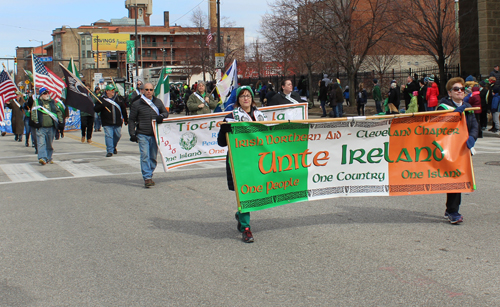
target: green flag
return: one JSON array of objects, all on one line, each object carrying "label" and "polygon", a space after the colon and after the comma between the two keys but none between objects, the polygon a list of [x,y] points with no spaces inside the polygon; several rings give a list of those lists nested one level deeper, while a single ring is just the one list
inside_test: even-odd
[{"label": "green flag", "polygon": [[24,69],[24,71],[31,83],[32,81],[33,83],[33,76],[31,71],[27,70]]},{"label": "green flag", "polygon": [[72,56],[71,58],[67,69],[77,77],[79,78],[77,79],[80,79],[80,75],[75,65]]},{"label": "green flag", "polygon": [[169,111],[170,105],[170,89],[169,76],[165,73],[165,69],[162,69],[160,76],[159,81],[155,88],[154,95],[162,101],[166,109]]}]

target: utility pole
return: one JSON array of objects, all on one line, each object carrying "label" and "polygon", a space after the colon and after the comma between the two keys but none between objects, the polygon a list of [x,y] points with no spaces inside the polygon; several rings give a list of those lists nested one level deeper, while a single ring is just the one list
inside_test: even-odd
[{"label": "utility pole", "polygon": [[97,70],[97,73],[99,73],[99,36],[97,35],[96,37],[97,41],[96,45],[97,49],[96,54]]},{"label": "utility pole", "polygon": [[220,0],[217,0],[217,53],[221,53],[221,46],[220,29]]},{"label": "utility pole", "polygon": [[137,29],[137,22],[138,8],[136,3],[135,10],[135,51],[136,69],[136,82],[138,79],[138,47],[137,36],[138,38]]}]

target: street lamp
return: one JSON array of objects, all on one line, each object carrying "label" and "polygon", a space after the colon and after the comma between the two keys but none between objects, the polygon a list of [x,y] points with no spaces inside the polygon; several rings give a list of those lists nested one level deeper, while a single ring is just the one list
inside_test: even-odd
[{"label": "street lamp", "polygon": [[36,40],[32,39],[28,40],[31,42],[32,41],[40,42],[41,44],[41,49],[42,57],[44,55],[43,46],[43,41]]}]

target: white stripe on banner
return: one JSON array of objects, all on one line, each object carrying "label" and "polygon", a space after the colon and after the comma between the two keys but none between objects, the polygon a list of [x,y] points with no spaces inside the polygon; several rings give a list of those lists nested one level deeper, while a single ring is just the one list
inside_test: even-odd
[{"label": "white stripe on banner", "polygon": [[74,163],[74,161],[57,161],[57,164],[76,177],[86,177],[103,176],[112,175],[111,173],[94,165],[90,163]]},{"label": "white stripe on banner", "polygon": [[42,181],[47,180],[47,178],[34,169],[31,165],[27,164],[5,164],[0,166],[4,173],[10,178],[12,182],[23,182],[38,181]]}]

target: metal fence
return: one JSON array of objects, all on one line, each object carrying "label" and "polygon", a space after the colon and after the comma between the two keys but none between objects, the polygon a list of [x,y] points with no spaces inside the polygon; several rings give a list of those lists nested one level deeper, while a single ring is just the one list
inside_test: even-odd
[{"label": "metal fence", "polygon": [[[398,84],[406,84],[409,75],[419,80],[425,77],[428,77],[434,75],[438,83],[446,83],[449,78],[460,76],[460,65],[445,67],[446,80],[439,80],[439,67],[430,67],[414,69],[398,70],[393,69],[381,75],[374,71],[357,72],[355,79],[355,85],[357,89],[359,83],[363,83],[366,90],[371,96],[371,90],[373,86],[373,79],[377,79],[383,93],[389,91],[389,86],[392,80],[396,80]],[[273,85],[276,92],[280,87],[280,85],[283,80],[291,80],[295,88],[302,75],[291,75],[289,76],[274,76],[258,78],[242,78],[237,81],[242,85],[251,85],[255,86],[259,80],[264,84],[271,82]],[[323,79],[323,73],[319,74],[316,73],[312,75],[312,86],[308,87],[310,96],[312,94],[314,99],[316,99],[319,86],[319,82]],[[345,88],[348,84],[348,80],[347,73],[343,72],[339,72],[332,74],[328,74],[330,79],[338,79],[342,88]],[[307,75],[304,76],[307,81]]]}]

